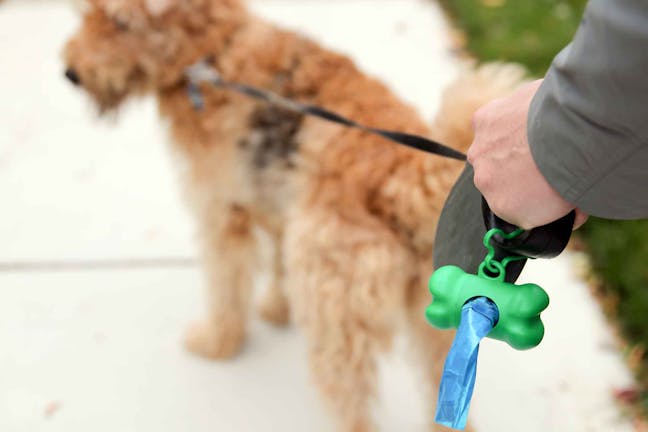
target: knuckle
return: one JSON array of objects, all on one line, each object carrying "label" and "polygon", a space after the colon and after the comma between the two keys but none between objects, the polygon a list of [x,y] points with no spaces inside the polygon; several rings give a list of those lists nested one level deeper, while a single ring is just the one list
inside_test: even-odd
[{"label": "knuckle", "polygon": [[511,209],[506,200],[500,199],[495,199],[488,202],[493,213],[502,219],[519,227],[524,229],[528,229],[528,221],[515,217],[515,211]]},{"label": "knuckle", "polygon": [[476,142],[473,142],[473,143],[470,147],[467,152],[467,160],[471,165],[475,165],[475,163],[479,157],[479,151],[478,146]]},{"label": "knuckle", "polygon": [[470,147],[466,153],[466,158],[471,165],[475,165],[475,152],[478,150],[475,150],[475,144],[473,141],[473,143]]},{"label": "knuckle", "polygon": [[484,194],[489,188],[492,183],[492,177],[488,171],[480,166],[475,167],[475,168],[473,181],[476,187]]},{"label": "knuckle", "polygon": [[506,219],[507,211],[506,207],[503,203],[501,199],[494,197],[491,196],[489,200],[487,197],[487,201],[493,213],[502,218]]},{"label": "knuckle", "polygon": [[481,106],[477,109],[475,111],[472,116],[472,120],[474,128],[478,129],[482,126],[488,123],[490,114],[492,110],[492,102]]},{"label": "knuckle", "polygon": [[513,220],[510,222],[521,228],[525,230],[530,230],[536,227],[538,224],[530,220],[522,219],[523,220],[515,221],[517,220]]}]

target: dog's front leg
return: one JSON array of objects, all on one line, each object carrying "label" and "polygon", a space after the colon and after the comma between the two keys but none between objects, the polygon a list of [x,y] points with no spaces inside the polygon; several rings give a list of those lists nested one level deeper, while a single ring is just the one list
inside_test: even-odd
[{"label": "dog's front leg", "polygon": [[186,336],[186,346],[192,352],[213,359],[222,359],[231,357],[239,351],[246,336],[247,315],[252,289],[252,269],[255,251],[250,214],[244,207],[234,204],[211,205],[200,217],[201,230],[200,237],[203,243],[203,259],[207,277],[208,291],[208,314],[206,319],[191,326]]}]

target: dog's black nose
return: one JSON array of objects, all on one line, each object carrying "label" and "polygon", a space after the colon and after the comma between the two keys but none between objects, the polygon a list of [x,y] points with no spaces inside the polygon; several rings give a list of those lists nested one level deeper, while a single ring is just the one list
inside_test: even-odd
[{"label": "dog's black nose", "polygon": [[79,76],[77,72],[73,69],[69,68],[65,71],[65,75],[67,79],[75,85],[79,85],[81,81]]}]

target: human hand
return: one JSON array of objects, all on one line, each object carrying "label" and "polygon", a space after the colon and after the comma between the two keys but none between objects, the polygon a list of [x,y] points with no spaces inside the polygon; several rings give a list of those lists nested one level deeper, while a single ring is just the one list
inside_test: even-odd
[{"label": "human hand", "polygon": [[[533,159],[527,137],[527,117],[530,103],[543,80],[538,80],[521,87],[509,96],[493,101],[479,109],[475,114],[473,120],[475,135],[473,142],[468,152],[468,160],[474,168],[474,183],[485,198],[494,213],[501,218],[522,228],[529,229],[555,221],[573,210],[575,206],[562,198],[551,186],[539,170]],[[580,227],[587,219],[587,215],[576,209],[577,214],[574,229]]]}]

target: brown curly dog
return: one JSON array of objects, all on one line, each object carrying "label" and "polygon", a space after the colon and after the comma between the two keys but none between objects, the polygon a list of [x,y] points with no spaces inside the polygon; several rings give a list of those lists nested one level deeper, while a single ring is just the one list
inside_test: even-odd
[{"label": "brown curly dog", "polygon": [[103,112],[117,107],[127,96],[151,93],[158,98],[161,115],[170,122],[175,150],[183,162],[188,200],[196,215],[209,291],[208,317],[189,329],[185,345],[193,352],[218,360],[236,355],[245,340],[257,249],[254,227],[260,227],[272,236],[275,250],[272,281],[259,308],[263,318],[282,325],[292,317],[306,335],[313,380],[339,420],[340,431],[368,431],[374,428],[367,409],[376,388],[376,358],[400,328],[408,330],[429,375],[431,397],[435,388],[452,335],[433,330],[425,322],[423,311],[430,299],[426,287],[438,214],[463,164],[401,147],[374,136],[282,110],[227,91],[204,87],[205,109],[196,112],[185,92],[184,68],[209,55],[225,79],[268,89],[299,101],[320,105],[368,125],[430,136],[463,151],[471,142],[471,117],[476,107],[511,90],[521,78],[518,68],[490,66],[467,73],[448,90],[439,118],[431,128],[382,84],[360,72],[349,59],[323,48],[307,38],[277,28],[249,14],[240,0],[91,0],[81,28],[64,50],[68,78],[90,93]]}]

